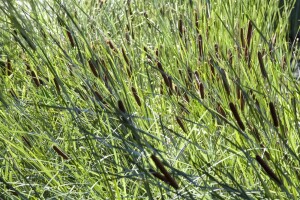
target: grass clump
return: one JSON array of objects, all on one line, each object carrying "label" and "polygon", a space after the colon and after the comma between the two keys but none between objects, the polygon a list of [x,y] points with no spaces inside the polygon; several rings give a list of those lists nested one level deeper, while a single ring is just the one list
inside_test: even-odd
[{"label": "grass clump", "polygon": [[[1,82],[0,135],[0,193],[2,199],[201,199],[299,199],[299,83],[294,78],[290,64],[291,54],[286,40],[287,18],[291,8],[287,5],[282,11],[282,17],[278,19],[279,9],[274,2],[264,1],[215,1],[211,4],[207,1],[68,1],[53,0],[45,1],[22,1],[2,0],[0,7],[1,46],[0,51]],[[273,25],[276,18],[278,26]]]}]

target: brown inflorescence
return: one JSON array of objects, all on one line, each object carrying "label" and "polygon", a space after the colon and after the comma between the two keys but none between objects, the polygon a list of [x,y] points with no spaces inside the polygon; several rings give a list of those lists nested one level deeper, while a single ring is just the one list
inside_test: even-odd
[{"label": "brown inflorescence", "polygon": [[53,145],[53,148],[57,154],[61,156],[64,160],[68,160],[69,158],[65,153],[60,150],[57,146]]},{"label": "brown inflorescence", "polygon": [[279,126],[279,124],[276,112],[275,107],[272,101],[271,103],[270,101],[269,106],[269,107],[273,121],[274,126],[277,127]]},{"label": "brown inflorescence", "polygon": [[183,123],[179,117],[177,116],[176,115],[176,120],[178,124],[185,133],[187,132],[185,127]]},{"label": "brown inflorescence", "polygon": [[231,101],[229,104],[229,106],[239,126],[244,132],[245,128],[245,127],[239,115],[235,106]]},{"label": "brown inflorescence", "polygon": [[131,87],[132,92],[136,101],[139,106],[141,106],[140,96],[139,98],[137,91],[134,87]]},{"label": "brown inflorescence", "polygon": [[153,154],[152,153],[151,158],[155,164],[158,169],[160,169],[160,170],[163,174],[166,180],[173,188],[178,189],[179,189],[179,187],[175,179],[171,177],[171,176],[167,170],[165,168],[161,161]]},{"label": "brown inflorescence", "polygon": [[258,155],[256,155],[256,159],[260,165],[261,165],[264,170],[268,175],[271,178],[279,185],[282,185],[282,182],[273,171],[263,159]]},{"label": "brown inflorescence", "polygon": [[71,31],[67,30],[66,33],[67,31],[67,35],[69,40],[72,47],[75,47],[75,45],[73,37]]},{"label": "brown inflorescence", "polygon": [[121,112],[126,113],[126,110],[124,105],[122,101],[120,99],[118,102],[118,107]]}]

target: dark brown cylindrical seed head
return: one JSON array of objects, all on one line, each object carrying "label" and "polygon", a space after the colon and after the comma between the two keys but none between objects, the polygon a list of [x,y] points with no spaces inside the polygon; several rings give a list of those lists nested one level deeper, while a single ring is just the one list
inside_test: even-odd
[{"label": "dark brown cylindrical seed head", "polygon": [[190,101],[188,96],[187,92],[184,92],[184,97],[187,102],[189,102]]},{"label": "dark brown cylindrical seed head", "polygon": [[249,21],[248,26],[247,37],[247,41],[245,49],[245,58],[248,59],[249,55],[249,51],[250,43],[252,35],[252,25],[251,21]]},{"label": "dark brown cylindrical seed head", "polygon": [[169,184],[169,183],[164,175],[161,174],[152,169],[149,169],[149,172],[155,177],[163,181],[168,184]]},{"label": "dark brown cylindrical seed head", "polygon": [[159,69],[162,76],[167,87],[170,87],[168,76],[166,74],[163,69],[161,62],[158,61],[157,64],[158,69]]},{"label": "dark brown cylindrical seed head", "polygon": [[225,118],[226,118],[226,114],[224,110],[221,105],[221,104],[218,103],[217,108],[217,112],[223,116]]},{"label": "dark brown cylindrical seed head", "polygon": [[69,40],[72,47],[76,47],[75,46],[74,40],[72,34],[69,30],[65,31],[67,32],[67,35]]},{"label": "dark brown cylindrical seed head", "polygon": [[178,24],[179,34],[182,39],[183,37],[183,24],[182,19],[179,19]]},{"label": "dark brown cylindrical seed head", "polygon": [[267,78],[267,73],[265,69],[264,62],[263,63],[262,53],[260,52],[258,52],[258,57],[260,69],[262,74],[264,78]]},{"label": "dark brown cylindrical seed head", "polygon": [[200,83],[199,88],[201,99],[204,99],[204,95],[205,96],[203,83]]},{"label": "dark brown cylindrical seed head", "polygon": [[94,62],[91,58],[88,62],[91,70],[95,77],[98,77],[98,73],[96,68],[94,64]]},{"label": "dark brown cylindrical seed head", "polygon": [[221,70],[221,75],[223,83],[223,85],[228,96],[230,95],[230,88],[229,83],[225,72],[222,68]]},{"label": "dark brown cylindrical seed head", "polygon": [[42,81],[38,78],[37,77],[34,71],[31,71],[32,77],[33,80],[36,86],[39,87],[42,83]]},{"label": "dark brown cylindrical seed head", "polygon": [[6,68],[7,70],[7,74],[9,77],[12,73],[12,67],[11,62],[9,58],[7,58]]},{"label": "dark brown cylindrical seed head", "polygon": [[199,60],[201,60],[203,55],[203,42],[202,37],[199,33],[198,37],[198,41],[199,55]]},{"label": "dark brown cylindrical seed head", "polygon": [[118,53],[118,51],[116,47],[114,45],[112,41],[108,40],[106,41],[110,48],[112,50],[117,53]]},{"label": "dark brown cylindrical seed head", "polygon": [[106,103],[103,98],[98,91],[93,91],[94,94],[97,101],[99,101],[103,104],[106,105]]},{"label": "dark brown cylindrical seed head", "polygon": [[240,128],[244,131],[245,129],[245,127],[236,109],[235,105],[231,102],[230,101],[229,105],[232,112]]},{"label": "dark brown cylindrical seed head", "polygon": [[139,106],[141,106],[141,102],[137,92],[135,88],[133,87],[131,87],[132,92],[136,101]]},{"label": "dark brown cylindrical seed head", "polygon": [[165,168],[160,160],[153,154],[152,153],[151,158],[155,164],[158,169],[160,169],[160,170],[165,177],[166,179],[173,188],[178,189],[179,189],[179,187],[176,181],[171,176]]},{"label": "dark brown cylindrical seed head", "polygon": [[282,182],[272,170],[264,160],[258,155],[256,155],[256,159],[260,165],[261,165],[264,170],[268,175],[269,177],[275,181],[278,185],[282,185]]},{"label": "dark brown cylindrical seed head", "polygon": [[180,118],[176,116],[176,120],[178,124],[185,133],[187,132],[185,128],[183,123]]},{"label": "dark brown cylindrical seed head", "polygon": [[163,72],[164,72],[164,70],[160,61],[158,61],[157,64],[158,69]]},{"label": "dark brown cylindrical seed head", "polygon": [[244,32],[242,27],[240,30],[240,34],[242,47],[244,50],[245,46],[244,33],[242,32]]},{"label": "dark brown cylindrical seed head", "polygon": [[69,158],[65,153],[60,150],[57,146],[53,145],[53,148],[57,154],[63,158],[64,160],[68,160]]},{"label": "dark brown cylindrical seed head", "polygon": [[195,73],[195,78],[198,88],[201,98],[202,99],[204,99],[204,87],[202,83],[200,82],[199,75],[197,71],[193,72]]},{"label": "dark brown cylindrical seed head", "polygon": [[124,105],[122,101],[120,99],[118,102],[118,107],[121,112],[126,113],[126,110]]},{"label": "dark brown cylindrical seed head", "polygon": [[251,21],[249,21],[248,24],[247,41],[247,45],[249,48],[251,40],[252,36],[252,34],[253,26]]},{"label": "dark brown cylindrical seed head", "polygon": [[166,86],[169,87],[170,87],[169,80],[168,76],[163,72],[161,73],[164,80]]},{"label": "dark brown cylindrical seed head", "polygon": [[271,103],[270,101],[269,106],[269,107],[273,121],[274,126],[277,127],[279,126],[279,124],[276,112],[275,107],[272,101]]}]

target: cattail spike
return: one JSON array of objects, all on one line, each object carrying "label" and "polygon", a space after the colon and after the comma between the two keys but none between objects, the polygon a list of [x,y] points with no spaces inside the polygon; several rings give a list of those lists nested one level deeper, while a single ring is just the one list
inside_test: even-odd
[{"label": "cattail spike", "polygon": [[279,126],[279,124],[276,112],[275,107],[272,101],[271,103],[270,101],[269,106],[269,107],[273,121],[274,126],[277,127]]},{"label": "cattail spike", "polygon": [[251,40],[252,36],[252,34],[253,26],[251,21],[249,21],[248,25],[247,40],[247,45],[249,48]]},{"label": "cattail spike", "polygon": [[178,22],[179,35],[182,40],[183,38],[183,23],[181,17]]},{"label": "cattail spike", "polygon": [[240,34],[242,47],[244,50],[245,46],[245,42],[244,37],[243,28],[241,28]]},{"label": "cattail spike", "polygon": [[94,64],[95,64],[93,60],[91,58],[88,62],[91,70],[95,77],[98,77],[98,73],[96,68]]},{"label": "cattail spike", "polygon": [[180,118],[176,116],[176,120],[178,124],[185,133],[187,133],[187,132],[185,128],[183,123]]},{"label": "cattail spike", "polygon": [[163,181],[168,184],[169,184],[169,183],[164,175],[161,174],[152,169],[149,169],[149,172],[155,177]]},{"label": "cattail spike", "polygon": [[126,110],[124,105],[122,101],[120,99],[118,102],[118,107],[121,112],[126,113]]},{"label": "cattail spike", "polygon": [[108,40],[105,42],[109,45],[110,49],[117,53],[118,53],[118,51],[116,47],[115,46],[112,41]]},{"label": "cattail spike", "polygon": [[201,60],[203,56],[203,40],[201,35],[199,33],[198,37],[198,41],[199,55],[199,60]]},{"label": "cattail spike", "polygon": [[74,40],[72,34],[70,30],[65,31],[67,32],[67,35],[69,40],[72,47],[76,47],[75,46]]},{"label": "cattail spike", "polygon": [[11,62],[9,58],[7,58],[6,68],[7,70],[7,74],[9,77],[12,73],[12,69]]},{"label": "cattail spike", "polygon": [[187,102],[189,102],[190,101],[188,96],[187,92],[184,92],[184,97]]},{"label": "cattail spike", "polygon": [[279,185],[282,185],[282,182],[272,170],[264,160],[258,155],[256,155],[256,159],[260,165],[261,165],[264,170],[268,175],[271,178]]},{"label": "cattail spike", "polygon": [[194,74],[195,74],[195,78],[197,83],[198,89],[200,93],[201,99],[204,99],[204,88],[203,83],[200,82],[200,80],[199,75],[197,71],[195,71]]},{"label": "cattail spike", "polygon": [[157,66],[162,76],[167,87],[170,87],[169,80],[162,66],[161,62],[158,61],[157,64]]},{"label": "cattail spike", "polygon": [[65,153],[60,150],[57,146],[53,145],[53,148],[59,156],[61,156],[64,160],[68,160],[69,158]]},{"label": "cattail spike", "polygon": [[179,189],[179,187],[175,179],[173,179],[169,173],[165,168],[160,160],[153,154],[152,153],[151,158],[155,164],[158,169],[160,169],[161,173],[162,172],[166,179],[173,188],[178,189]]},{"label": "cattail spike", "polygon": [[223,116],[225,118],[226,118],[226,114],[224,110],[221,105],[221,104],[218,103],[217,108],[217,112]]},{"label": "cattail spike", "polygon": [[245,127],[239,115],[235,106],[231,101],[229,104],[229,105],[232,112],[240,128],[244,131],[245,129]]},{"label": "cattail spike", "polygon": [[102,103],[103,105],[107,105],[107,104],[104,100],[103,98],[98,91],[93,91],[94,94],[97,101]]},{"label": "cattail spike", "polygon": [[249,57],[249,50],[252,34],[252,29],[253,27],[251,21],[249,21],[248,26],[247,38],[247,42],[245,48],[245,58],[248,59]]},{"label": "cattail spike", "polygon": [[135,88],[133,87],[131,87],[132,92],[136,101],[139,106],[141,106],[141,102],[137,92]]}]

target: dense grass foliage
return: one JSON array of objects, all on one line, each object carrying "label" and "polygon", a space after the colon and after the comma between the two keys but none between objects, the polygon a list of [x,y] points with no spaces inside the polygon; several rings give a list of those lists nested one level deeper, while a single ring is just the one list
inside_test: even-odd
[{"label": "dense grass foliage", "polygon": [[287,41],[288,18],[293,1],[287,1],[279,18],[278,1],[232,1],[180,0],[176,1],[158,0],[147,1],[121,0],[94,1],[60,0],[0,0],[0,65],[1,69],[0,116],[0,199],[299,199],[300,158],[299,83],[293,76],[290,65],[291,55]]}]

